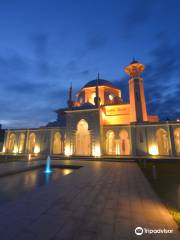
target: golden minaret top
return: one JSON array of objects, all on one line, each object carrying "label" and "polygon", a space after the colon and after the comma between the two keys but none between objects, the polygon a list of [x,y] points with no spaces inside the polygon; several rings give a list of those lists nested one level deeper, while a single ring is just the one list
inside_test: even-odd
[{"label": "golden minaret top", "polygon": [[138,62],[137,60],[133,59],[133,61],[126,67],[125,68],[125,73],[127,73],[130,77],[134,78],[138,77],[136,78],[140,77],[141,74],[144,70],[144,65]]}]

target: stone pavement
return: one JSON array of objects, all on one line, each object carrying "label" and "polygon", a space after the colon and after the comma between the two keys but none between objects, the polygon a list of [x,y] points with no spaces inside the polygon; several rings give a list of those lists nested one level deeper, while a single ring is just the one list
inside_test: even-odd
[{"label": "stone pavement", "polygon": [[[77,161],[63,160],[65,161],[54,161],[54,163],[77,165],[85,166],[65,176],[58,181],[52,182],[49,185],[38,188],[32,192],[27,193],[15,200],[0,206],[0,239],[5,240],[64,240],[68,239],[77,240],[97,240],[154,239],[180,239],[180,235],[177,230],[177,226],[167,210],[162,204],[150,186],[136,163],[105,162]],[[134,230],[138,226],[153,229],[163,228],[175,230],[173,234],[144,234],[140,236],[135,235]],[[26,163],[19,163],[24,167]]]},{"label": "stone pavement", "polygon": [[16,161],[11,161],[13,162],[1,163],[0,164],[0,176],[5,176],[9,174],[15,173],[26,170],[31,169],[34,167],[36,167],[43,163],[43,161],[18,161],[20,162]]}]

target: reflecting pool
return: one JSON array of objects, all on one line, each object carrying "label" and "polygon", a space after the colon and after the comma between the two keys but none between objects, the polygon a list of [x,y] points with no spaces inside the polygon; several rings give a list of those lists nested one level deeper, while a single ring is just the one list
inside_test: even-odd
[{"label": "reflecting pool", "polygon": [[46,174],[44,171],[44,168],[38,168],[36,169],[27,171],[7,176],[3,177],[0,177],[0,204],[2,204],[6,202],[16,198],[22,194],[26,192],[32,191],[38,187],[49,184],[51,182],[56,181],[60,181],[60,179],[64,176],[73,172],[73,170],[71,169],[67,169],[53,168],[51,173]]}]

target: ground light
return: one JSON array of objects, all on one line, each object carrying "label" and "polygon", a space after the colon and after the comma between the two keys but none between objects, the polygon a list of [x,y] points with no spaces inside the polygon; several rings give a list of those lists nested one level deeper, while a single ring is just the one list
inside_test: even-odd
[{"label": "ground light", "polygon": [[65,148],[65,153],[64,151],[65,156],[69,157],[70,155],[71,157],[72,153],[70,146],[67,145]]},{"label": "ground light", "polygon": [[96,145],[93,150],[93,156],[96,157],[101,157],[101,151],[100,146]]},{"label": "ground light", "polygon": [[14,146],[13,153],[16,154],[18,153],[18,147],[16,146]]},{"label": "ground light", "polygon": [[155,145],[153,145],[149,147],[149,153],[152,155],[158,155],[159,154],[158,147]]},{"label": "ground light", "polygon": [[34,153],[36,154],[40,153],[40,148],[37,144],[34,149]]}]

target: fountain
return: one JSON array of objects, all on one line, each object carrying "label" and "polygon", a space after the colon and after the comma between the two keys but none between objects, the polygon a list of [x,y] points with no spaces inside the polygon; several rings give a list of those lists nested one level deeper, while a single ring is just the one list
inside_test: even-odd
[{"label": "fountain", "polygon": [[51,167],[51,159],[49,155],[48,156],[46,162],[45,173],[51,173],[52,172]]}]

